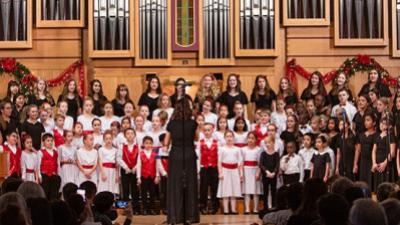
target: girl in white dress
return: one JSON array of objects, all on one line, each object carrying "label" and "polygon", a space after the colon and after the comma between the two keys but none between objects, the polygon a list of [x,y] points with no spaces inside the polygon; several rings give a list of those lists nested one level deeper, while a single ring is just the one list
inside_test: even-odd
[{"label": "girl in white dress", "polygon": [[145,120],[143,126],[144,131],[146,131],[146,132],[150,130],[151,130],[152,126],[152,123],[147,119],[150,113],[149,108],[147,105],[142,105],[140,106],[139,107],[139,115],[143,117],[144,119],[145,117]]},{"label": "girl in white dress", "polygon": [[247,137],[247,141],[248,145],[242,149],[243,165],[244,180],[242,184],[242,192],[245,196],[245,214],[250,214],[250,204],[251,196],[253,196],[253,213],[257,214],[258,212],[259,195],[262,194],[261,184],[260,179],[260,170],[258,164],[261,152],[260,147],[258,147],[256,143],[257,141],[257,135],[253,132],[249,132]]},{"label": "girl in white dress", "polygon": [[119,120],[121,119],[114,115],[112,103],[110,102],[106,102],[104,105],[103,109],[104,111],[104,116],[101,116],[100,118],[102,126],[102,131],[103,133],[107,130],[111,129],[111,123],[115,121],[121,121]]},{"label": "girl in white dress", "polygon": [[118,170],[116,161],[117,149],[112,146],[112,135],[111,131],[106,131],[104,134],[104,146],[99,149],[99,158],[100,176],[98,186],[98,192],[104,191],[108,191],[118,195],[119,192],[119,187],[118,182],[119,184]]},{"label": "girl in white dress", "polygon": [[82,114],[78,116],[77,121],[81,123],[83,126],[83,132],[84,134],[89,133],[93,131],[92,124],[93,119],[96,118],[98,118],[92,113],[93,107],[93,100],[90,98],[86,98],[83,103],[83,112]]},{"label": "girl in white dress", "polygon": [[225,133],[228,129],[227,118],[221,117],[217,120],[217,131],[213,133],[214,137],[214,138],[218,140],[219,146],[223,146],[227,143],[225,143],[225,139],[224,137]]},{"label": "girl in white dress", "polygon": [[146,133],[146,136],[150,136],[153,140],[153,150],[157,152],[158,154],[158,150],[162,147],[162,143],[160,141],[160,136],[163,134],[165,134],[165,130],[162,130],[160,118],[156,115],[155,114],[152,118],[152,129]]},{"label": "girl in white dress", "polygon": [[152,116],[157,115],[160,113],[158,112],[165,111],[168,115],[166,124],[167,123],[168,123],[173,113],[174,109],[174,108],[171,107],[171,103],[169,95],[165,93],[164,93],[159,96],[159,97],[157,105],[158,107],[155,111],[154,109]]},{"label": "girl in white dress", "polygon": [[101,130],[101,120],[97,118],[94,118],[92,122],[93,133],[94,141],[94,148],[97,150],[104,144],[103,137]]},{"label": "girl in white dress", "polygon": [[23,146],[24,150],[21,155],[21,171],[22,179],[23,181],[27,181],[38,182],[38,175],[39,171],[38,162],[38,158],[37,154],[33,149],[33,144],[31,136],[25,134],[22,138]]},{"label": "girl in white dress", "polygon": [[136,143],[138,143],[140,147],[141,146],[143,142],[143,138],[145,137],[146,133],[144,130],[143,126],[144,124],[145,118],[139,115],[137,117],[136,115],[135,122],[136,140]]},{"label": "girl in white dress", "polygon": [[49,112],[44,109],[40,109],[39,117],[39,121],[43,126],[45,128],[45,132],[47,133],[51,133],[52,134],[54,126],[54,121],[53,119],[49,117]]},{"label": "girl in white dress", "polygon": [[65,117],[64,126],[64,130],[68,130],[72,131],[73,129],[74,122],[72,117],[67,115],[68,109],[68,103],[65,101],[63,100],[58,102],[58,114],[60,114],[64,116]]},{"label": "girl in white dress", "polygon": [[121,118],[129,118],[130,120],[131,127],[133,126],[134,122],[134,118],[135,108],[136,110],[134,103],[131,101],[129,101],[125,103],[124,106],[123,111],[124,109],[124,116]]},{"label": "girl in white dress", "polygon": [[76,150],[77,150],[72,144],[73,136],[73,132],[68,130],[64,132],[65,142],[64,144],[58,147],[58,153],[60,164],[60,170],[61,181],[62,179],[61,187],[68,183],[73,183],[77,184],[78,168],[76,164]]},{"label": "girl in white dress", "polygon": [[120,130],[117,136],[116,137],[113,141],[115,147],[116,146],[118,148],[125,143],[126,143],[126,139],[124,133],[126,129],[132,128],[131,122],[131,118],[129,117],[123,117],[121,120],[121,125]]},{"label": "girl in white dress", "polygon": [[277,126],[278,130],[277,132],[279,136],[285,129],[286,131],[286,126],[287,116],[285,110],[285,102],[283,98],[278,98],[276,101],[276,109],[271,115],[271,123],[275,124]]},{"label": "girl in white dress", "polygon": [[220,148],[218,156],[218,162],[219,182],[217,194],[217,198],[223,198],[223,204],[224,214],[229,214],[229,199],[230,201],[232,214],[237,214],[236,205],[236,198],[242,196],[241,187],[241,183],[243,180],[242,155],[240,149],[240,148],[234,146],[234,133],[231,131],[227,131],[225,134],[226,145]]},{"label": "girl in white dress", "polygon": [[246,146],[247,145],[247,141],[248,127],[244,118],[242,117],[240,117],[235,120],[234,131],[234,142],[235,146],[241,148]]},{"label": "girl in white dress", "polygon": [[83,126],[80,122],[76,122],[74,126],[73,132],[74,134],[73,139],[71,144],[75,149],[79,149],[83,147]]},{"label": "girl in white dress", "polygon": [[215,127],[217,124],[218,116],[214,113],[212,111],[214,103],[212,99],[210,98],[206,98],[203,103],[202,109],[202,113],[205,119],[206,124],[207,123],[210,123],[214,125]]},{"label": "girl in white dress", "polygon": [[86,134],[83,138],[84,146],[77,151],[77,164],[79,169],[78,178],[78,183],[79,185],[85,181],[91,181],[97,185],[97,175],[96,171],[98,159],[98,154],[97,150],[94,149],[93,144],[94,140],[93,139],[93,135],[91,134]]}]

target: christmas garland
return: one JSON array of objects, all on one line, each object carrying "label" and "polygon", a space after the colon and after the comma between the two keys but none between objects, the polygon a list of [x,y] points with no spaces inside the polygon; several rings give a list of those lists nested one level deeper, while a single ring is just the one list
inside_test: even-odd
[{"label": "christmas garland", "polygon": [[[11,75],[20,85],[20,91],[26,95],[30,95],[33,91],[34,84],[40,79],[31,73],[29,69],[24,65],[18,62],[13,58],[3,58],[0,62],[0,76],[6,74]],[[82,60],[78,60],[71,65],[67,68],[59,75],[55,79],[46,80],[48,87],[54,87],[62,85],[69,79],[70,79],[78,69],[79,75],[79,94],[82,98],[86,92],[84,68],[84,64]]]},{"label": "christmas garland", "polygon": [[[384,83],[392,87],[397,85],[397,79],[389,75],[389,73],[374,59],[367,55],[363,55],[359,54],[358,56],[346,60],[337,70],[333,70],[321,76],[325,85],[335,79],[337,75],[343,73],[349,78],[355,75],[356,72],[365,72],[374,69],[379,73],[383,82]],[[308,80],[311,78],[312,73],[308,72],[301,66],[296,64],[296,60],[292,58],[286,65],[286,77],[292,85],[295,90],[297,90],[297,84],[296,73]]]}]

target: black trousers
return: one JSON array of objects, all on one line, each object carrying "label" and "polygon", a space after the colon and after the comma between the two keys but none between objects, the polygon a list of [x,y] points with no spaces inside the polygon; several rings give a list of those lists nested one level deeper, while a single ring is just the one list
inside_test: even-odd
[{"label": "black trousers", "polygon": [[264,209],[268,209],[268,201],[269,191],[271,191],[271,201],[272,207],[275,207],[276,205],[276,198],[277,184],[277,180],[276,176],[273,178],[269,178],[265,176],[262,179],[264,193],[263,194],[263,199]]},{"label": "black trousers", "polygon": [[161,176],[160,185],[159,184],[160,188],[160,209],[162,210],[166,210],[166,206],[167,192],[167,177],[165,176]]},{"label": "black trousers", "polygon": [[154,182],[154,179],[156,178],[150,177],[146,178],[142,177],[141,180],[141,197],[143,210],[150,211],[150,210],[154,210],[154,200],[156,192],[156,186]]},{"label": "black trousers", "polygon": [[287,185],[299,182],[300,177],[300,173],[295,173],[293,174],[285,174],[283,175],[283,179],[284,185]]},{"label": "black trousers", "polygon": [[136,174],[131,174],[133,173],[126,174],[124,169],[121,169],[121,174],[122,194],[122,199],[125,201],[129,201],[129,196],[131,196],[132,200],[132,206],[134,211],[136,211],[140,210],[139,197],[139,188],[137,184],[137,179]]},{"label": "black trousers", "polygon": [[42,181],[41,185],[45,193],[48,200],[55,200],[59,198],[59,192],[61,183],[61,179],[60,176],[56,175],[49,176],[45,174],[42,173],[41,175],[42,177]]},{"label": "black trousers", "polygon": [[218,172],[218,168],[216,167],[210,167],[206,168],[201,168],[200,173],[200,197],[199,199],[200,209],[204,209],[207,208],[208,192],[208,188],[210,188],[211,200],[213,209],[216,210],[219,208],[219,200],[217,199],[218,181],[219,183]]},{"label": "black trousers", "polygon": [[312,170],[304,170],[304,182],[308,180],[309,178],[310,180],[311,171]]}]

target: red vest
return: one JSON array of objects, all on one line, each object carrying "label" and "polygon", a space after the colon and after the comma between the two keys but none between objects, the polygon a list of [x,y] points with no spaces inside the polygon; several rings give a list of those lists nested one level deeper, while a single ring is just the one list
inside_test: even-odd
[{"label": "red vest", "polygon": [[144,151],[144,150],[140,153],[141,165],[141,176],[145,178],[155,178],[156,176],[156,163],[157,153],[153,151],[152,152],[149,159],[146,155]]},{"label": "red vest", "polygon": [[122,150],[123,150],[123,154],[122,158],[125,163],[126,163],[130,170],[136,166],[137,162],[137,158],[139,153],[139,149],[137,144],[134,145],[132,151],[129,151],[129,146],[126,144],[124,144]]},{"label": "red vest", "polygon": [[264,138],[268,136],[268,132],[266,132],[263,134],[262,132],[259,124],[258,123],[255,127],[255,130],[254,130],[257,136],[257,145],[261,144],[260,143]]},{"label": "red vest", "polygon": [[206,144],[204,139],[200,140],[200,157],[201,161],[200,162],[202,167],[208,168],[209,167],[217,167],[218,165],[218,144],[217,140],[214,139],[212,143],[211,148],[209,148]]},{"label": "red vest", "polygon": [[55,147],[59,147],[59,146],[64,144],[65,142],[63,135],[61,134],[60,133],[57,129],[53,129],[54,140],[55,146]]},{"label": "red vest", "polygon": [[20,148],[16,147],[16,153],[14,154],[11,150],[7,144],[3,145],[4,152],[9,152],[9,160],[10,165],[9,166],[9,170],[8,175],[16,174],[19,176],[21,173],[21,157],[22,151]]},{"label": "red vest", "polygon": [[58,155],[56,151],[54,149],[53,152],[53,156],[50,155],[47,151],[48,150],[41,150],[42,154],[41,165],[41,173],[45,174],[48,176],[56,175],[57,174],[57,170],[58,164],[57,166]]}]

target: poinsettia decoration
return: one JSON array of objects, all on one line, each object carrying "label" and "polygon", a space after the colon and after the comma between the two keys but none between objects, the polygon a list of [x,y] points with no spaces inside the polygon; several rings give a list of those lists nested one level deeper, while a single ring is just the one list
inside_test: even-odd
[{"label": "poinsettia decoration", "polygon": [[[390,86],[397,86],[397,79],[389,75],[389,73],[374,59],[367,55],[360,54],[350,59],[346,59],[343,63],[337,70],[333,70],[321,76],[325,85],[335,79],[338,74],[343,73],[348,77],[354,76],[356,72],[365,72],[369,71],[373,69],[377,70],[381,77],[383,82],[384,83]],[[298,74],[306,79],[310,79],[312,73],[307,71],[301,66],[296,64],[296,60],[292,58],[286,65],[286,76],[296,90],[297,90],[297,83],[296,74]]]},{"label": "poinsettia decoration", "polygon": [[[28,68],[24,65],[18,62],[13,58],[4,58],[0,60],[0,75],[4,75],[6,73],[12,76],[16,81],[20,83],[20,91],[26,95],[30,95],[33,91],[34,84],[38,81],[38,77],[32,74]],[[59,86],[64,84],[64,82],[71,78],[78,69],[79,75],[79,92],[80,96],[84,96],[86,92],[84,68],[84,63],[80,60],[75,62],[66,69],[58,76],[56,78],[52,79],[46,81],[49,87],[54,87]]]}]

